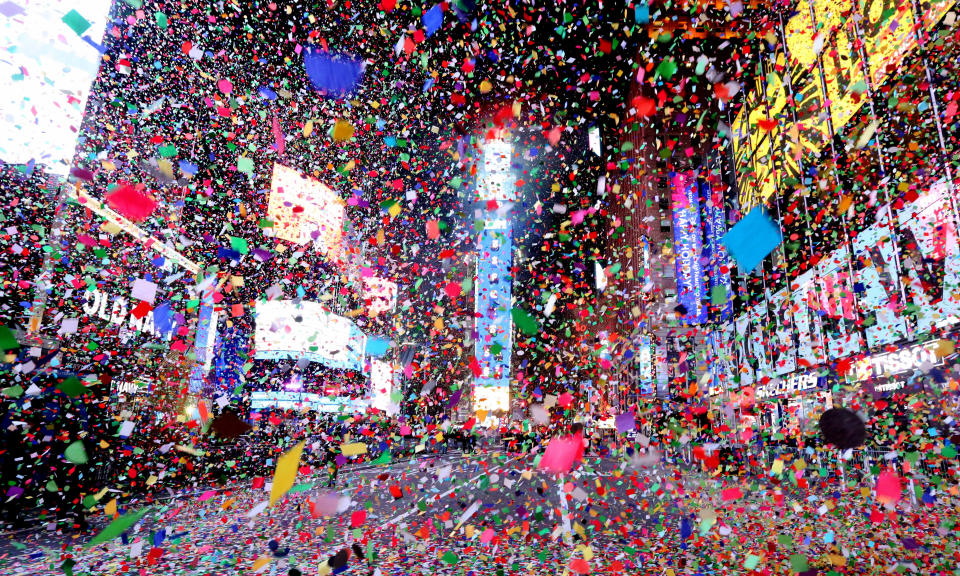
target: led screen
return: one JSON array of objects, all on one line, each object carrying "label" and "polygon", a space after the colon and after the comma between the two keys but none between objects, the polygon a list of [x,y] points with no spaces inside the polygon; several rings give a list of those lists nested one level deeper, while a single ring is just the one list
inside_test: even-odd
[{"label": "led screen", "polygon": [[342,200],[327,186],[313,178],[305,177],[295,170],[275,163],[273,171],[267,215],[273,224],[272,230],[275,237],[298,244],[313,243],[322,254],[330,261],[338,261],[341,253],[344,216],[344,206]]},{"label": "led screen", "polygon": [[391,311],[395,308],[398,294],[398,288],[397,284],[391,281],[381,278],[370,276],[362,278],[363,290],[363,296],[367,309],[369,315],[374,316]]},{"label": "led screen", "polygon": [[673,220],[676,260],[676,282],[679,303],[687,310],[680,320],[689,325],[706,321],[706,308],[703,303],[704,291],[703,269],[700,261],[702,249],[702,235],[697,183],[696,179],[691,173],[683,174],[671,173]]},{"label": "led screen", "polygon": [[[477,409],[494,410],[508,408],[508,399],[510,371],[510,351],[512,347],[511,287],[511,273],[512,241],[511,232],[504,221],[489,221],[480,235],[480,255],[478,259],[476,291],[477,329],[476,354],[481,370],[481,376],[477,378],[475,391]],[[499,387],[506,395],[482,389]]]},{"label": "led screen", "polygon": [[256,391],[250,393],[250,405],[252,410],[261,410],[269,408],[275,408],[288,410],[293,409],[305,409],[320,412],[345,412],[352,413],[365,411],[368,405],[367,400],[358,400],[342,397],[330,397],[317,394],[286,391]]},{"label": "led screen", "polygon": [[714,191],[709,181],[703,181],[701,185],[702,197],[707,200],[704,209],[705,215],[704,222],[704,235],[706,239],[704,246],[704,255],[708,268],[708,281],[711,293],[715,290],[721,290],[725,295],[722,302],[718,306],[717,319],[721,321],[726,320],[732,312],[732,302],[731,298],[732,290],[730,271],[726,249],[722,242],[722,238],[726,233],[726,214],[724,209],[722,196]]},{"label": "led screen", "polygon": [[0,21],[0,45],[3,49],[0,59],[0,75],[8,88],[0,92],[0,158],[9,163],[26,163],[32,160],[47,166],[52,173],[67,174],[75,149],[82,116],[92,83],[98,72],[101,60],[98,44],[102,42],[111,0],[86,0],[82,2],[59,0],[32,0],[28,2],[6,2]]},{"label": "led screen", "polygon": [[[948,328],[960,320],[960,247],[947,182],[940,181],[894,211],[885,206],[879,211],[877,222],[859,233],[850,245],[844,244],[819,260],[816,266],[792,281],[789,293],[779,292],[760,302],[736,318],[731,328],[724,327],[723,339],[734,342],[734,373],[740,374],[741,386],[766,377],[773,377],[873,350],[875,356],[887,346],[904,342],[909,333],[915,339],[931,332]],[[896,262],[897,251],[900,258],[900,274]]]},{"label": "led screen", "polygon": [[329,312],[319,303],[306,301],[272,300],[256,302],[255,357],[261,359],[282,359],[286,358],[307,359],[334,368],[361,369],[367,337],[348,319]]},{"label": "led screen", "polygon": [[513,148],[509,142],[502,140],[491,140],[485,145],[483,157],[483,173],[478,190],[479,200],[485,201],[494,200],[498,202],[512,202],[516,200],[514,183],[511,167]]},{"label": "led screen", "polygon": [[390,363],[375,359],[371,359],[370,364],[370,375],[372,394],[371,407],[393,414],[397,411],[397,406],[392,401],[394,371]]}]

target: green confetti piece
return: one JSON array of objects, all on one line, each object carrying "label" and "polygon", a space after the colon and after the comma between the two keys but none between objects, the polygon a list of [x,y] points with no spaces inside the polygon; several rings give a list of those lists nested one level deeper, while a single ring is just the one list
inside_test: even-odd
[{"label": "green confetti piece", "polygon": [[168,26],[168,18],[166,14],[159,11],[155,13],[155,19],[158,26],[162,29],[166,29]]},{"label": "green confetti piece", "polygon": [[19,349],[20,345],[13,331],[9,327],[0,325],[0,350],[6,351]]},{"label": "green confetti piece", "polygon": [[136,512],[128,513],[118,518],[112,522],[101,532],[86,544],[87,548],[109,541],[119,536],[130,528],[140,520],[151,508],[147,507]]},{"label": "green confetti piece", "polygon": [[459,561],[459,557],[452,551],[447,551],[449,552],[444,553],[441,559],[445,562],[451,565],[455,564]]},{"label": "green confetti piece", "polygon": [[249,253],[249,249],[247,240],[243,238],[236,237],[230,236],[231,248],[236,251],[242,254],[246,254]]},{"label": "green confetti piece", "polygon": [[799,554],[790,555],[791,570],[798,573],[807,571],[809,569],[809,565],[806,556]]},{"label": "green confetti piece", "polygon": [[517,307],[512,309],[511,312],[513,320],[517,327],[523,332],[528,335],[536,335],[539,331],[539,327],[537,321],[531,315],[521,308]]},{"label": "green confetti piece", "polygon": [[58,390],[71,397],[77,397],[82,395],[87,392],[87,388],[83,385],[81,381],[75,377],[70,377],[59,385],[57,387]]},{"label": "green confetti piece", "polygon": [[91,27],[91,23],[75,10],[71,10],[62,17],[62,21],[68,26],[79,36],[80,36]]},{"label": "green confetti piece", "polygon": [[754,570],[758,565],[761,557],[751,554],[749,554],[743,563],[743,567],[747,570]]},{"label": "green confetti piece", "polygon": [[2,394],[10,398],[19,398],[24,393],[24,389],[19,385],[16,385],[9,387],[2,390]]},{"label": "green confetti piece", "polygon": [[65,459],[76,464],[83,464],[88,462],[88,456],[82,441],[78,440],[67,446],[64,452]]},{"label": "green confetti piece", "polygon": [[252,158],[242,156],[238,157],[237,164],[237,171],[245,173],[250,175],[253,171],[254,166]]}]

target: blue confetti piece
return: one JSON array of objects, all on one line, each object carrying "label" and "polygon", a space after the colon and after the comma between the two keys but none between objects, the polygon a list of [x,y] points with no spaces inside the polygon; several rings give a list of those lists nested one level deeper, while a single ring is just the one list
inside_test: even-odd
[{"label": "blue confetti piece", "polygon": [[438,31],[442,25],[443,21],[443,10],[440,4],[434,6],[422,15],[422,22],[425,28],[426,36],[430,37]]},{"label": "blue confetti piece", "polygon": [[170,304],[165,302],[154,308],[153,312],[154,324],[158,332],[162,334],[165,334],[173,330],[173,326],[172,316]]},{"label": "blue confetti piece", "polygon": [[304,52],[304,63],[307,75],[316,90],[324,92],[327,96],[341,97],[353,92],[361,81],[363,74],[363,61],[353,59],[346,56],[335,56],[325,52],[315,51],[309,49]]},{"label": "blue confetti piece", "polygon": [[635,22],[638,24],[645,24],[649,22],[649,5],[645,2],[639,4],[635,6]]},{"label": "blue confetti piece", "polygon": [[194,175],[198,172],[198,167],[197,165],[184,160],[180,160],[179,163],[180,170],[185,174]]},{"label": "blue confetti piece", "polygon": [[267,87],[261,87],[259,90],[259,95],[264,98],[272,101],[277,99],[278,95],[271,89]]},{"label": "blue confetti piece", "polygon": [[723,237],[722,242],[727,249],[729,254],[737,263],[740,269],[747,273],[752,272],[768,254],[776,248],[782,241],[782,235],[778,226],[772,222],[762,207],[756,207]]}]

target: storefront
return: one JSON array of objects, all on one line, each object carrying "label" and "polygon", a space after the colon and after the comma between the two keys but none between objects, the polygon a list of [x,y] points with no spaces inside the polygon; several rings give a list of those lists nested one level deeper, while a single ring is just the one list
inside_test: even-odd
[{"label": "storefront", "polygon": [[794,433],[808,428],[810,422],[816,420],[822,412],[833,406],[831,378],[816,372],[797,373],[756,386],[755,397],[759,407],[757,411],[760,425],[762,429],[773,432]]}]

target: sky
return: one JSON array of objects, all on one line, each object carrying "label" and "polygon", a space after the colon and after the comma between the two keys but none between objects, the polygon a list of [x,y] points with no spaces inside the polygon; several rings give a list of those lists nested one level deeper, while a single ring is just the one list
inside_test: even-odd
[{"label": "sky", "polygon": [[[111,0],[0,0],[0,124],[0,160],[10,163],[27,163],[31,160],[47,166],[52,173],[66,174],[69,170],[87,97],[100,62],[100,53],[94,46],[102,43]],[[80,35],[62,19],[75,10],[90,26]],[[83,20],[76,20],[76,28],[83,29]]]}]

